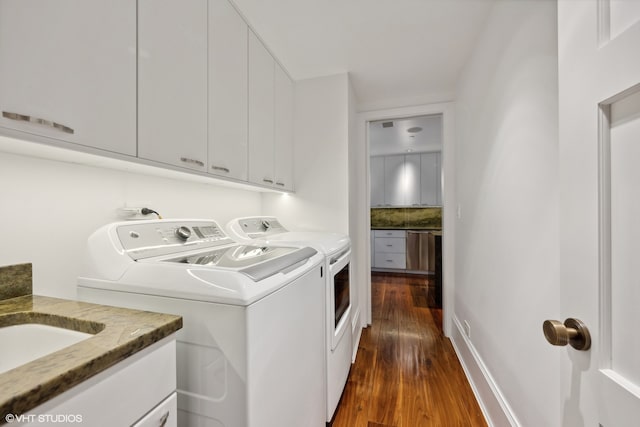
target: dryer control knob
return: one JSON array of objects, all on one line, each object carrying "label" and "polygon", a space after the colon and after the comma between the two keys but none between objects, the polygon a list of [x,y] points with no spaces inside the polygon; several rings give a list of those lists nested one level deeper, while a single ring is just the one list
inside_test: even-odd
[{"label": "dryer control knob", "polygon": [[188,227],[184,226],[181,226],[175,230],[175,233],[178,238],[184,241],[186,241],[191,235],[191,231]]}]

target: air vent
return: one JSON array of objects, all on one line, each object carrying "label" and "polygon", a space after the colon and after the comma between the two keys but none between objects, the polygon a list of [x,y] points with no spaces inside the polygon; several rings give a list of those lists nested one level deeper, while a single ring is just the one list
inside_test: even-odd
[{"label": "air vent", "polygon": [[383,128],[390,128],[394,126],[394,123],[391,121],[387,122],[383,122],[382,125]]}]

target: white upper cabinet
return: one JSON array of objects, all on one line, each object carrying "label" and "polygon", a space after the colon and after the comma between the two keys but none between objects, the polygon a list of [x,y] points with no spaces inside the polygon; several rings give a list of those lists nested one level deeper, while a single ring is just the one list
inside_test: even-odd
[{"label": "white upper cabinet", "polygon": [[370,157],[370,201],[371,207],[382,207],[385,203],[384,197],[385,191],[385,185],[384,168],[385,160],[384,156]]},{"label": "white upper cabinet", "polygon": [[405,157],[403,176],[404,196],[404,206],[421,206],[421,154],[407,154]]},{"label": "white upper cabinet", "polygon": [[294,87],[293,83],[286,73],[278,64],[275,64],[275,155],[274,160],[275,164],[274,169],[275,183],[276,187],[288,190],[293,190],[293,150],[294,146],[293,133],[293,119]]},{"label": "white upper cabinet", "polygon": [[245,181],[248,179],[247,171],[248,157],[248,63],[248,26],[230,3],[226,0],[210,0],[209,9],[209,173]]},{"label": "white upper cabinet", "polygon": [[423,205],[442,205],[441,190],[441,174],[440,153],[435,152],[431,153],[425,153],[421,154],[421,168],[420,203]]},{"label": "white upper cabinet", "polygon": [[136,2],[128,0],[62,0],[50,1],[28,0],[1,0],[0,8],[0,126],[37,135],[132,156],[136,155]]},{"label": "white upper cabinet", "polygon": [[147,163],[221,177],[287,191],[293,191],[293,156],[294,84],[228,0],[0,0],[0,127],[20,132],[26,140],[40,136],[81,145],[141,159]]},{"label": "white upper cabinet", "polygon": [[201,171],[207,170],[207,28],[207,0],[139,0],[139,24],[138,115],[138,157]]},{"label": "white upper cabinet", "polygon": [[400,207],[413,206],[441,206],[441,179],[440,152],[429,153],[400,155],[378,156],[370,157],[370,183],[371,193],[370,197],[371,207],[396,206]]},{"label": "white upper cabinet", "polygon": [[275,185],[274,166],[274,112],[275,92],[274,81],[275,63],[274,59],[254,33],[250,30],[249,35],[249,91],[248,95],[249,109],[249,181],[264,185]]},{"label": "white upper cabinet", "polygon": [[385,156],[385,192],[384,190],[385,205],[396,206],[405,206],[404,168],[404,155],[393,155],[391,156]]}]

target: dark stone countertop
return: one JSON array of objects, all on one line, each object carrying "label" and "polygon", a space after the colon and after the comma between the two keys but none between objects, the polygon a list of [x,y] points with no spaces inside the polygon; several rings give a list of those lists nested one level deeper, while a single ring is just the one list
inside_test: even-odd
[{"label": "dark stone countertop", "polygon": [[[22,282],[21,291],[22,295],[3,299],[0,291],[0,327],[28,323],[34,323],[67,328],[96,335],[75,344],[0,374],[0,424],[4,423],[6,414],[21,415],[79,384],[85,380],[179,330],[182,326],[182,320],[180,316],[114,307],[49,297],[23,294],[31,291],[31,264],[0,268],[0,289],[11,287],[10,295],[15,295],[16,282]],[[8,286],[4,280],[8,277],[12,278]],[[24,279],[16,279],[16,275]]]}]

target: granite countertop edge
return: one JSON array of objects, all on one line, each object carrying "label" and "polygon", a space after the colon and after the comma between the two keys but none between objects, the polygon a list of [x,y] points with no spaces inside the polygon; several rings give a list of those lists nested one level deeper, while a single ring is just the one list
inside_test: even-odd
[{"label": "granite countertop edge", "polygon": [[[40,323],[85,332],[99,331],[89,338],[50,354],[0,374],[0,424],[4,423],[6,414],[21,415],[31,410],[134,354],[179,330],[182,326],[182,320],[180,316],[103,305],[36,295],[26,295],[0,301],[0,324]],[[21,317],[19,322],[12,322],[11,318]]]},{"label": "granite countertop edge", "polygon": [[442,231],[442,228],[434,227],[407,226],[387,226],[373,227],[372,225],[371,230],[407,230],[430,231]]}]

